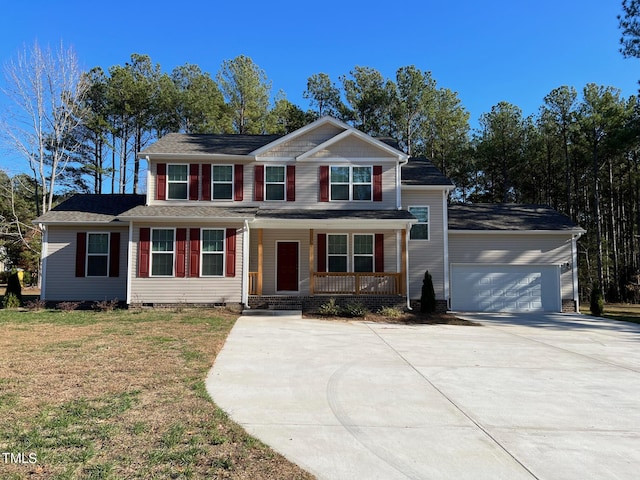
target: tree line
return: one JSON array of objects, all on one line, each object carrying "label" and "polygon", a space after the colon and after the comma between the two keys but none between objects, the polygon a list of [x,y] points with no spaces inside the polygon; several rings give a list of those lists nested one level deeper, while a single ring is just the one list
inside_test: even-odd
[{"label": "tree line", "polygon": [[[589,84],[582,87],[560,86],[545,96],[537,114],[525,117],[518,106],[502,101],[480,116],[478,128],[470,128],[469,115],[456,92],[438,85],[431,72],[412,66],[400,67],[393,78],[385,78],[376,68],[357,66],[334,81],[325,72],[309,76],[303,95],[310,105],[306,110],[290,102],[281,90],[274,95],[267,74],[246,55],[224,61],[215,77],[194,64],[185,64],[165,73],[148,55],[133,54],[125,64],[78,73],[77,61],[71,51],[42,49],[36,44],[5,67],[4,93],[14,102],[13,117],[5,118],[1,129],[13,150],[26,160],[22,174],[0,176],[2,228],[6,245],[16,245],[17,251],[29,250],[29,219],[53,207],[57,196],[72,192],[97,193],[138,193],[144,189],[144,176],[135,153],[167,133],[287,134],[324,115],[331,115],[371,135],[395,138],[399,148],[413,156],[430,158],[457,186],[451,197],[452,202],[532,203],[549,205],[571,218],[588,231],[579,241],[580,285],[584,299],[593,285],[600,286],[608,301],[640,301],[640,107],[636,96],[624,97],[616,87]],[[626,56],[638,57],[637,1],[624,1],[620,25],[623,35],[621,52]],[[16,208],[16,191],[22,199]]]}]

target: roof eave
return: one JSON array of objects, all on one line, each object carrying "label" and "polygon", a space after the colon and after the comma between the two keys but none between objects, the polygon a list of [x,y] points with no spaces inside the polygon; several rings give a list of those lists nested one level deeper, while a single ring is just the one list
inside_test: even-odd
[{"label": "roof eave", "polygon": [[235,160],[251,161],[256,159],[254,155],[209,153],[195,153],[189,154],[183,153],[179,154],[171,153],[138,153],[137,156],[140,159],[155,160]]},{"label": "roof eave", "polygon": [[530,230],[521,229],[517,230],[497,229],[456,229],[449,227],[447,231],[451,234],[495,234],[516,235],[520,234],[535,235],[581,235],[587,232],[581,228],[569,229]]},{"label": "roof eave", "polygon": [[417,223],[417,219],[359,219],[355,218],[335,219],[288,219],[266,218],[256,218],[252,225],[253,228],[276,228],[287,229],[318,228],[359,230],[366,229],[403,229],[409,224]]}]

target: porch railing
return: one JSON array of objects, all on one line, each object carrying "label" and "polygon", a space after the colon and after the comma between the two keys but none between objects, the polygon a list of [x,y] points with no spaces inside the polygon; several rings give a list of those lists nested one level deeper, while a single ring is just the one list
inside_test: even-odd
[{"label": "porch railing", "polygon": [[339,272],[313,272],[314,282],[313,294],[326,294],[330,295],[334,294],[338,295],[342,294],[361,295],[394,295],[402,293],[401,278],[401,273]]},{"label": "porch railing", "polygon": [[[326,295],[397,295],[402,294],[402,273],[354,272],[313,272],[313,288],[311,294]],[[261,295],[258,286],[258,272],[249,272],[249,295]]]}]

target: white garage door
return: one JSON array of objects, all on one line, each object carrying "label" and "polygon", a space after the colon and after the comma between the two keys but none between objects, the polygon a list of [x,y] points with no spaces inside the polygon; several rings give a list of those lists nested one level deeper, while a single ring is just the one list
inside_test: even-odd
[{"label": "white garage door", "polygon": [[501,312],[530,312],[561,311],[559,267],[552,265],[538,265],[516,266],[494,265],[451,265],[451,305],[454,311]]}]

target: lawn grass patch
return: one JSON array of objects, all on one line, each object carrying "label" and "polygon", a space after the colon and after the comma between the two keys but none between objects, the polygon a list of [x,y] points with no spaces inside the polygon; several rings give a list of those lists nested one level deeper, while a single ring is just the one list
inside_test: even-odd
[{"label": "lawn grass patch", "polygon": [[250,436],[210,399],[206,391],[204,380],[237,317],[224,309],[184,309],[179,311],[159,310],[98,312],[92,311],[0,311],[0,364],[4,365],[0,380],[0,452],[36,453],[37,462],[28,464],[0,464],[0,478],[24,479],[41,478],[72,479],[221,478],[252,479],[312,477]]}]

